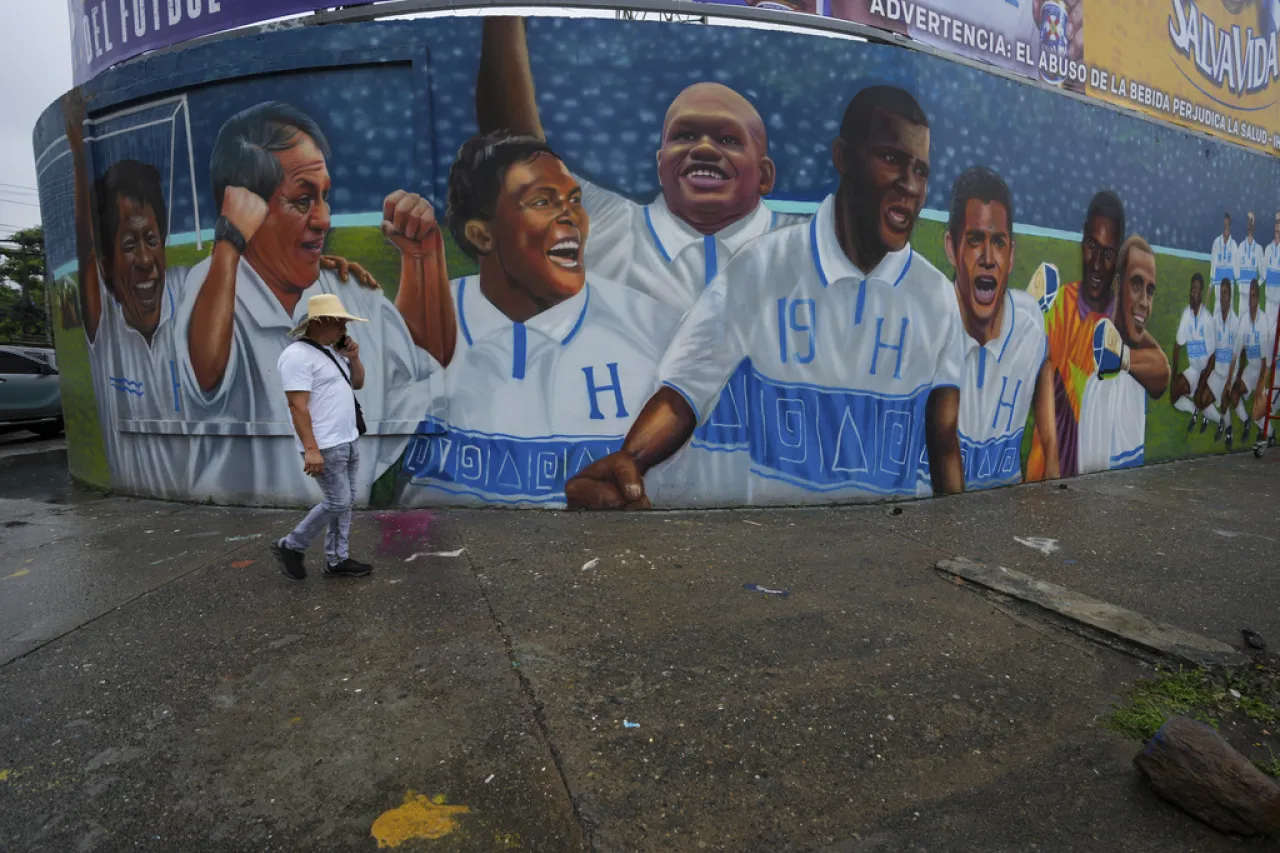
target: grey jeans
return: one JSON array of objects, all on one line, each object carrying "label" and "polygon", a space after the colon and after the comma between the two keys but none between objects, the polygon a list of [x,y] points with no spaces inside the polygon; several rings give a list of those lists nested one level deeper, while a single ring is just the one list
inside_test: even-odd
[{"label": "grey jeans", "polygon": [[325,551],[328,563],[333,566],[349,557],[349,535],[352,509],[356,496],[359,455],[355,441],[320,450],[324,463],[324,471],[316,478],[324,497],[283,541],[284,546],[299,551],[305,550],[318,535],[327,528]]}]

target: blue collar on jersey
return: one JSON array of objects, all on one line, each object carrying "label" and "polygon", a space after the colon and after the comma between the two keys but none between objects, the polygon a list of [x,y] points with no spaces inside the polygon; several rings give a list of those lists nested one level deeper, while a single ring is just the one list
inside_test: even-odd
[{"label": "blue collar on jersey", "polygon": [[[996,357],[997,363],[1001,363],[1004,355],[1011,340],[1016,320],[1016,309],[1011,292],[1006,289],[1006,308],[1007,322],[1000,346],[1000,350]],[[979,357],[977,386],[980,390],[984,386],[987,356],[988,352],[986,345],[979,345]]]},{"label": "blue collar on jersey", "polygon": [[[512,322],[513,344],[513,359],[512,378],[523,379],[525,375],[528,330],[525,323]],[[468,346],[474,346],[474,341],[467,323],[465,309],[465,298],[466,288],[470,277],[463,277],[458,283],[456,305],[459,328]],[[584,297],[582,307],[574,324],[560,342],[562,347],[568,345],[576,336],[582,327],[590,304],[591,288],[589,283],[585,283],[583,289]]]},{"label": "blue collar on jersey", "polygon": [[[823,266],[819,246],[818,222],[821,217],[816,214],[810,221],[810,236],[811,254],[820,282],[824,288],[829,287],[830,281],[826,271]],[[891,283],[895,288],[903,281],[911,266],[914,256],[914,248],[909,242],[905,250],[906,256],[901,269]],[[896,253],[892,252],[888,253],[875,270],[868,274],[864,274],[849,264],[858,278],[865,282],[867,278],[878,277],[883,280],[888,281],[884,276],[876,276],[886,262],[896,255],[901,255],[902,250]]]},{"label": "blue collar on jersey", "polygon": [[[704,247],[704,288],[710,284],[718,273],[718,263],[716,239],[714,235],[703,235],[702,239]],[[666,263],[670,264],[673,259],[657,231],[652,214],[653,203],[643,207],[645,221],[654,244]],[[777,211],[770,210],[769,232],[775,230],[777,225]],[[754,210],[749,216],[755,216]]]}]

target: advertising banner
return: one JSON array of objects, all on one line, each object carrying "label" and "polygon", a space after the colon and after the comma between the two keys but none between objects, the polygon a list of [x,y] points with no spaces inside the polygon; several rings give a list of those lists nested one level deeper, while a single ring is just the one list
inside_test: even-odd
[{"label": "advertising banner", "polygon": [[1260,149],[1280,150],[1280,60],[1277,56],[1277,19],[1280,15],[1280,2],[1268,0],[1135,0],[1120,4],[1089,0],[1084,20],[1089,95]]},{"label": "advertising banner", "polygon": [[[995,65],[1006,70],[1033,77],[1040,76],[1039,62],[1043,40],[1046,56],[1080,58],[1082,0],[924,0],[918,3],[907,0],[829,0],[831,16],[898,33],[938,49]],[[1062,83],[1063,77],[1055,60],[1052,69],[1046,66],[1042,75],[1047,82]]]},{"label": "advertising banner", "polygon": [[[107,67],[142,53],[205,35],[332,5],[316,0],[67,0],[71,28],[74,83],[78,86]],[[360,5],[358,0],[345,5]]]}]

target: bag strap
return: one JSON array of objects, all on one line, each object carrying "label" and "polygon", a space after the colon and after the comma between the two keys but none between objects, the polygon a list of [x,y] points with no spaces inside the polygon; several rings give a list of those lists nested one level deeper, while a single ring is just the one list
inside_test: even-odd
[{"label": "bag strap", "polygon": [[300,338],[299,342],[305,343],[315,348],[324,354],[337,368],[340,374],[349,386],[354,392],[354,388],[348,375],[342,368],[338,361],[329,349],[307,338]]}]

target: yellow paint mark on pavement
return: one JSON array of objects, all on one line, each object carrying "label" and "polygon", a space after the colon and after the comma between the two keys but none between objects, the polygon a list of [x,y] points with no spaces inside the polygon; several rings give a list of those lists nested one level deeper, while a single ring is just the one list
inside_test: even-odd
[{"label": "yellow paint mark on pavement", "polygon": [[16,771],[7,768],[5,769],[0,769],[0,782],[8,781],[12,778],[15,779],[21,774]]},{"label": "yellow paint mark on pavement", "polygon": [[440,838],[455,831],[459,825],[456,816],[470,813],[469,807],[464,805],[446,805],[442,794],[431,798],[408,789],[401,806],[386,811],[375,820],[370,831],[377,840],[379,848],[396,847],[408,840]]},{"label": "yellow paint mark on pavement", "polygon": [[301,716],[296,716],[291,718],[289,722],[289,726],[294,726],[300,723],[302,719]]},{"label": "yellow paint mark on pavement", "polygon": [[4,579],[9,579],[21,577],[29,574],[29,570],[25,569],[22,569],[5,577]]}]

